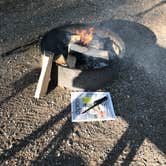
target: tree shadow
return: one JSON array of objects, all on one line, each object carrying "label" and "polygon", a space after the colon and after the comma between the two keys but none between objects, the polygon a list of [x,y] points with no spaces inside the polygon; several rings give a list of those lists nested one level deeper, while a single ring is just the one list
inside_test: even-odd
[{"label": "tree shadow", "polygon": [[26,74],[18,80],[13,83],[12,84],[13,89],[11,95],[0,101],[0,106],[1,108],[3,104],[8,102],[11,98],[15,97],[17,94],[21,92],[30,85],[36,82],[37,82],[38,77],[40,70],[41,69],[38,68],[34,69],[30,72]]},{"label": "tree shadow", "polygon": [[38,129],[34,131],[30,134],[26,136],[22,139],[20,140],[18,144],[14,144],[12,147],[12,148],[5,150],[0,156],[0,162],[2,163],[7,160],[9,159],[24,148],[31,143],[42,136],[45,132],[50,129],[53,125],[57,123],[62,119],[68,115],[70,108],[70,106],[67,107],[67,108],[63,110],[58,114],[51,118],[45,123],[38,128]]},{"label": "tree shadow", "polygon": [[[166,137],[164,124],[166,123],[165,102],[166,98],[165,95],[166,89],[161,89],[155,86],[149,79],[145,74],[143,70],[138,69],[131,65],[128,70],[124,71],[120,77],[119,82],[115,82],[116,87],[112,86],[111,92],[114,97],[114,101],[115,109],[118,113],[118,115],[122,117],[129,124],[128,128],[118,141],[114,148],[109,152],[105,160],[102,165],[113,165],[121,154],[122,155],[123,150],[129,145],[130,150],[127,156],[124,160],[122,165],[128,165],[131,163],[139,148],[143,143],[145,139],[148,139],[158,147],[158,149],[164,153],[166,153],[166,145],[165,141]],[[113,88],[117,88],[115,94]],[[132,81],[131,79],[132,76]]]},{"label": "tree shadow", "polygon": [[58,77],[58,70],[57,66],[55,62],[52,63],[51,76],[51,81],[49,83],[48,87],[47,94],[51,92],[53,90],[54,90],[57,85]]},{"label": "tree shadow", "polygon": [[[77,165],[82,166],[86,165],[85,164],[84,160],[79,156],[76,154],[71,154],[73,153],[68,154],[66,153],[62,153],[59,157],[55,157],[55,155],[51,154],[50,154],[44,159],[39,162],[40,161],[36,161],[31,164],[32,165],[43,165],[56,166],[54,165],[59,166],[79,166]],[[55,153],[55,151],[52,152]]]},{"label": "tree shadow", "polygon": [[59,148],[64,141],[68,139],[68,137],[73,131],[76,124],[71,122],[71,118],[68,118],[64,125],[61,128],[58,132],[56,136],[55,136],[47,146],[47,147],[42,150],[42,151],[35,160],[31,162],[31,165],[60,165],[71,166],[69,165],[77,166],[78,164],[81,165],[86,165],[85,161],[79,156],[75,154],[70,154],[68,158],[65,153],[60,154],[60,156],[58,157],[55,156],[55,154],[59,149]]},{"label": "tree shadow", "polygon": [[12,148],[5,150],[0,156],[0,162],[1,164],[13,157],[27,146],[32,143],[37,139],[38,139],[48,131],[52,126],[56,124],[61,120],[66,117],[68,117],[68,118],[65,123],[58,132],[57,134],[51,141],[42,151],[34,161],[31,161],[31,165],[56,165],[61,166],[65,164],[67,166],[71,165],[75,166],[79,164],[80,165],[86,165],[86,164],[82,157],[74,153],[66,154],[68,153],[61,153],[60,156],[55,156],[56,150],[57,152],[59,148],[63,141],[68,139],[68,137],[73,131],[76,124],[71,122],[71,118],[67,116],[70,112],[71,107],[69,104],[66,108],[59,113],[53,117],[51,118],[37,129],[30,134],[26,136],[22,139],[17,144],[13,144]]},{"label": "tree shadow", "polygon": [[[43,165],[43,163],[51,165],[63,165],[75,165],[73,164],[78,165],[78,164],[85,165],[85,163],[83,159],[78,155],[74,153],[72,154],[63,153],[61,156],[53,157],[53,152],[49,154],[46,158],[43,158],[45,153],[48,149],[54,145],[55,149],[58,149],[63,140],[67,139],[69,134],[72,133],[74,125],[73,124],[70,119],[69,117],[66,122],[62,127],[58,133],[48,146],[44,149],[43,150],[36,159],[36,160],[31,163],[33,165]],[[45,123],[39,127],[34,131],[23,138],[17,143],[14,143],[12,147],[3,151],[3,152],[0,156],[0,164],[2,164],[6,161],[10,159],[26,147],[37,139],[39,139],[45,133],[54,125],[64,118],[67,117],[70,112],[70,105],[67,106],[67,107],[56,115],[51,118]],[[38,80],[37,74],[39,76],[40,69],[37,68],[26,74],[20,79],[14,82],[13,85],[13,93],[0,102],[0,106],[1,106],[6,103],[12,98],[16,96],[17,94],[21,92],[31,84],[32,84]],[[55,64],[53,62],[53,69],[51,73],[51,76],[52,80],[49,85],[49,88],[48,93],[53,90],[56,86],[57,80],[57,68]]]},{"label": "tree shadow", "polygon": [[130,147],[130,151],[127,156],[124,160],[122,165],[129,165],[132,161],[138,149],[146,138],[148,139],[158,147],[161,152],[166,153],[166,144],[165,142],[166,136],[164,124],[166,123],[166,112],[165,114],[166,107],[165,103],[166,99],[165,92],[166,92],[165,79],[164,75],[165,71],[166,59],[165,60],[166,50],[160,47],[156,44],[156,38],[154,33],[149,29],[143,25],[132,22],[119,20],[116,20],[111,22],[107,21],[101,24],[104,26],[109,27],[114,31],[119,34],[125,43],[126,47],[126,57],[124,57],[121,63],[120,69],[119,78],[112,86],[110,90],[113,96],[114,96],[115,106],[118,113],[129,125],[128,129],[118,141],[115,147],[108,154],[106,159],[102,165],[113,165],[121,154],[127,145],[128,143]]},{"label": "tree shadow", "polygon": [[160,2],[148,9],[133,16],[139,17],[142,17],[146,14],[158,7],[162,6],[162,5],[166,4],[166,1],[165,0]]}]

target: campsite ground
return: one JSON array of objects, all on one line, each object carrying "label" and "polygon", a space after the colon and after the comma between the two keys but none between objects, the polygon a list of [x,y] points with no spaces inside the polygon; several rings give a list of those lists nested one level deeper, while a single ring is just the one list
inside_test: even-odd
[{"label": "campsite ground", "polygon": [[[35,1],[2,0],[0,3],[0,42],[0,80],[0,161],[2,165],[93,165],[166,165],[166,134],[165,130],[166,118],[166,66],[166,2],[157,0],[152,1],[138,0],[109,1],[105,0],[101,1],[95,0],[78,1],[74,0],[66,1],[39,0]],[[47,31],[53,28],[64,24],[75,23],[94,23],[101,22],[104,26],[108,27],[119,35],[125,43],[126,49],[126,53],[120,68],[118,78],[105,87],[97,90],[105,90],[111,92],[117,117],[115,121],[94,122],[82,123],[72,123],[70,119],[70,90],[57,87],[51,90],[48,95],[38,100],[33,98],[40,72],[40,54],[38,43],[30,44],[26,49],[22,46],[35,41]],[[20,47],[20,49],[13,51],[16,47]]]}]

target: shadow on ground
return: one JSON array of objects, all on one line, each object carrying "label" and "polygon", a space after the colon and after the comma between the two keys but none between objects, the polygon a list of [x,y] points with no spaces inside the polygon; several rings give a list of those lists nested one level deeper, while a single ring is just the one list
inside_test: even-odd
[{"label": "shadow on ground", "polygon": [[19,93],[20,93],[26,88],[30,85],[36,82],[37,82],[38,78],[37,77],[38,74],[39,76],[40,70],[41,69],[37,68],[35,69],[34,69],[30,72],[26,74],[20,79],[16,81],[12,84],[12,88],[13,88],[11,95],[0,101],[0,107],[2,107],[4,103],[7,103],[10,99],[14,97]]},{"label": "shadow on ground", "polygon": [[146,14],[150,12],[158,7],[162,6],[162,5],[166,4],[166,1],[164,0],[162,1],[161,1],[155,5],[148,9],[139,13],[138,13],[135,15],[133,16],[139,17],[139,18],[144,16]]},{"label": "shadow on ground", "polygon": [[[65,166],[63,165],[67,166],[71,165],[73,166],[77,166],[77,165],[81,166],[85,165],[85,161],[79,156],[75,154],[68,154],[63,153],[60,157],[53,157],[56,155],[52,154],[49,154],[46,159],[40,160],[42,161],[38,163],[36,162],[31,164],[34,165],[50,165]],[[51,153],[55,153],[54,151]]]},{"label": "shadow on ground", "polygon": [[127,145],[127,143],[130,147],[130,151],[127,156],[124,160],[122,165],[127,165],[131,163],[139,148],[142,144],[146,137],[148,139],[158,147],[161,152],[166,153],[166,144],[165,142],[166,136],[164,124],[166,123],[166,112],[165,114],[166,107],[165,103],[166,99],[165,93],[166,91],[166,87],[164,84],[165,80],[165,76],[164,74],[166,71],[165,67],[166,63],[165,54],[166,56],[166,50],[156,45],[156,39],[155,35],[151,30],[144,26],[133,22],[124,21],[120,20],[116,20],[112,22],[105,21],[102,26],[110,27],[114,32],[118,33],[120,37],[124,40],[126,47],[126,57],[122,60],[120,69],[119,78],[111,87],[110,90],[114,98],[115,109],[122,118],[128,122],[129,127],[117,143],[115,147],[111,150],[106,159],[102,165],[113,165],[121,154]]},{"label": "shadow on ground", "polygon": [[[116,113],[124,119],[129,125],[128,129],[118,141],[114,148],[110,150],[102,164],[103,165],[114,165],[120,155],[128,144],[130,145],[130,151],[124,160],[122,165],[127,165],[131,163],[139,148],[146,138],[156,145],[161,152],[166,153],[166,134],[165,132],[166,116],[165,112],[166,108],[165,104],[166,98],[165,94],[166,90],[165,84],[166,79],[164,75],[165,71],[166,59],[165,61],[166,50],[156,45],[156,38],[154,33],[145,26],[133,22],[118,20],[107,20],[109,21],[102,22],[101,25],[110,29],[118,34],[124,41],[126,45],[126,56],[121,60],[120,64],[121,64],[118,78],[111,83],[111,81],[106,88],[100,87],[104,90],[110,91],[113,97]],[[77,163],[85,165],[85,161],[79,156],[71,154],[72,155],[66,154],[62,155],[62,158],[55,158],[53,154],[58,150],[63,141],[67,139],[72,130],[76,126],[68,119],[58,132],[57,134],[32,163],[34,165],[48,164],[53,165],[56,163],[70,165],[77,165]],[[59,114],[53,117],[47,122],[38,128],[38,129],[22,139],[19,143],[15,145],[10,149],[5,150],[3,154],[1,154],[0,159],[2,163],[9,159],[25,147],[31,142],[42,136],[47,130],[61,119],[67,116],[70,111],[70,104],[66,109],[62,110]]]}]

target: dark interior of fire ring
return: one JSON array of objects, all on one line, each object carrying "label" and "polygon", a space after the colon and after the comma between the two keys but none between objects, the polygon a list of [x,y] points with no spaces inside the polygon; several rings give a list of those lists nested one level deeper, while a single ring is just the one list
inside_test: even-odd
[{"label": "dark interior of fire ring", "polygon": [[[76,57],[77,61],[76,64],[75,69],[78,69],[82,71],[80,75],[73,80],[73,86],[76,87],[87,90],[92,90],[104,87],[105,86],[111,81],[111,82],[118,77],[119,59],[117,55],[112,48],[112,41],[106,36],[102,37],[102,35],[98,35],[98,32],[103,31],[105,30],[100,29],[100,26],[96,27],[95,28],[94,37],[92,42],[90,44],[83,46],[86,47],[95,47],[96,45],[96,40],[99,45],[100,49],[107,50],[108,50],[109,54],[109,60],[104,59],[97,57],[87,57],[86,55],[76,52],[72,52],[72,54]],[[49,90],[52,90],[57,84],[57,77],[58,79],[57,70],[57,65],[55,62],[56,59],[58,59],[60,55],[63,55],[65,59],[67,59],[68,53],[68,45],[70,41],[70,36],[75,34],[76,30],[88,29],[91,25],[82,25],[77,24],[79,25],[67,25],[60,27],[54,29],[46,33],[42,39],[41,42],[40,46],[42,53],[46,52],[50,53],[49,52],[54,54],[54,59],[53,68],[51,76],[51,80],[49,88]],[[70,68],[67,66],[62,66],[65,68]],[[99,64],[103,64],[104,61],[105,65],[103,66]],[[76,44],[82,45],[82,43],[78,43]]]}]

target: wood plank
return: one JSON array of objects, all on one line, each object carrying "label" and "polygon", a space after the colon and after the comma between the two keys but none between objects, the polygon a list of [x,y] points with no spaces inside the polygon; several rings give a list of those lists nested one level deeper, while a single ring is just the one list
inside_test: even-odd
[{"label": "wood plank", "polygon": [[106,50],[101,50],[90,47],[86,47],[78,45],[79,44],[70,43],[69,46],[69,52],[78,52],[85,55],[93,57],[98,58],[108,59],[109,61],[109,52]]},{"label": "wood plank", "polygon": [[39,97],[45,96],[45,95],[47,91],[50,80],[51,71],[52,67],[53,56],[54,56],[53,54],[49,55],[51,54],[48,55],[46,52],[42,57],[43,57],[43,61],[42,59],[43,62],[41,71],[39,79],[36,90],[35,95],[34,97],[37,98],[41,98]]}]

